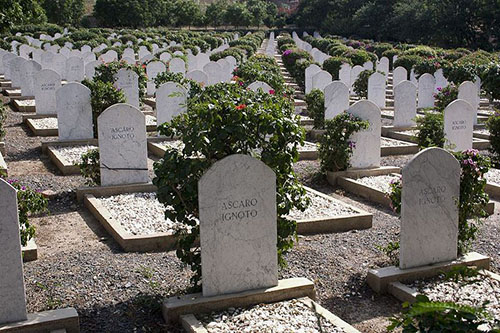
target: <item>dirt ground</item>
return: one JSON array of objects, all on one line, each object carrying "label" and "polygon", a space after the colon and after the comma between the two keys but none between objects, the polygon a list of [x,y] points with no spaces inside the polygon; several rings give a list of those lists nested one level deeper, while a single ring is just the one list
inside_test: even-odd
[{"label": "dirt ground", "polygon": [[[26,126],[22,124],[21,114],[8,110],[6,145],[9,176],[40,190],[51,189],[57,193],[56,197],[50,200],[50,215],[32,219],[37,229],[36,241],[39,252],[39,260],[25,263],[24,270],[29,312],[39,311],[70,306],[76,308],[80,316],[82,332],[178,332],[181,328],[165,325],[160,310],[161,300],[165,297],[185,293],[189,285],[190,271],[177,259],[174,251],[163,253],[124,253],[88,210],[76,202],[74,189],[85,184],[81,176],[63,176],[41,151],[41,142],[56,139],[33,137]],[[369,212],[373,214],[373,227],[368,230],[300,237],[298,243],[287,256],[288,267],[280,272],[280,277],[306,277],[315,283],[319,303],[358,329],[363,332],[385,332],[390,318],[401,311],[401,303],[392,297],[376,295],[364,282],[368,269],[389,265],[389,259],[375,247],[398,239],[399,225],[398,217],[389,210],[330,186],[318,175],[319,165],[316,161],[297,162],[295,169],[304,184]],[[494,215],[485,220],[478,239],[474,245],[474,250],[492,258],[492,270],[497,273],[500,253],[498,203]],[[410,157],[383,157],[383,165],[404,165]]]}]

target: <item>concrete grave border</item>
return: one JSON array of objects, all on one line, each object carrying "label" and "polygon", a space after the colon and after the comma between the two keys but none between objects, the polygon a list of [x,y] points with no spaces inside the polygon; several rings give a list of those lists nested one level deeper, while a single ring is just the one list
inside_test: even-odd
[{"label": "concrete grave border", "polygon": [[0,172],[2,172],[6,174],[7,176],[8,174],[8,167],[3,157],[3,155],[0,151]]},{"label": "concrete grave border", "polygon": [[63,329],[67,333],[79,333],[80,331],[78,313],[73,307],[34,313],[28,313],[27,320],[23,321],[4,324],[0,324],[0,332],[38,333],[55,331]]},{"label": "concrete grave border", "polygon": [[[416,300],[416,296],[421,293],[416,290],[405,284],[401,282],[392,282],[388,288],[389,293],[401,301],[404,302],[414,303]],[[481,271],[490,278],[500,282],[500,275],[487,270]]]},{"label": "concrete grave border", "polygon": [[22,246],[22,256],[23,262],[27,262],[37,260],[38,258],[38,249],[34,238],[33,238],[28,241],[28,242],[26,246]]},{"label": "concrete grave border", "polygon": [[28,98],[24,99],[20,98],[15,98],[17,99],[11,99],[11,103],[13,107],[13,111],[18,112],[35,112],[36,110],[36,106],[34,105],[21,105],[20,102],[23,101],[28,101],[35,100],[32,98]]},{"label": "concrete grave border", "polygon": [[[412,135],[400,132],[401,131],[387,131],[385,135],[384,136],[390,138],[408,142],[416,143],[416,141]],[[490,142],[487,140],[482,139],[475,137],[473,137],[473,147],[474,149],[483,150],[488,149],[490,146]]]},{"label": "concrete grave border", "polygon": [[393,266],[369,270],[366,279],[368,285],[376,292],[381,294],[389,292],[389,294],[395,288],[390,285],[396,282],[410,282],[419,279],[424,279],[433,277],[443,272],[449,271],[454,267],[466,265],[467,266],[475,266],[481,269],[489,269],[491,258],[475,252],[470,252],[455,260],[423,266],[411,268],[403,270],[397,267]]},{"label": "concrete grave border", "polygon": [[26,118],[25,122],[29,129],[30,129],[34,136],[40,136],[44,137],[53,136],[58,136],[58,129],[56,128],[44,128],[38,127],[32,120],[34,119],[51,118],[53,117],[42,117],[38,118]]},{"label": "concrete grave border", "polygon": [[21,88],[17,88],[7,87],[3,90],[4,95],[9,98],[11,99],[15,97],[17,98],[21,98]]},{"label": "concrete grave border", "polygon": [[[308,297],[304,297],[297,300],[305,304],[319,315],[324,319],[336,327],[343,329],[344,332],[349,333],[359,333],[359,331],[314,301]],[[186,332],[193,333],[208,333],[208,331],[204,328],[202,323],[193,314],[181,315],[180,318],[181,325],[182,325]]]},{"label": "concrete grave border", "polygon": [[205,297],[200,293],[169,297],[163,301],[162,309],[163,317],[166,322],[177,322],[182,315],[203,313],[222,310],[232,307],[247,307],[262,303],[272,303],[297,298],[308,297],[314,300],[316,297],[314,283],[305,278],[291,278],[278,281],[278,285],[274,287],[243,291],[241,292],[215,296]]},{"label": "concrete grave border", "polygon": [[321,197],[327,200],[338,203],[355,211],[357,213],[350,215],[344,215],[328,217],[323,217],[301,220],[297,220],[297,233],[303,235],[309,235],[323,233],[333,233],[346,232],[352,230],[360,230],[372,228],[372,223],[373,215],[363,210],[336,199],[332,197],[308,187],[304,186],[307,191],[313,194]]},{"label": "concrete grave border", "polygon": [[80,140],[60,142],[52,142],[42,143],[42,152],[48,156],[52,162],[58,169],[63,175],[76,175],[80,174],[80,170],[78,166],[66,162],[66,160],[53,148],[58,147],[93,145],[98,146],[98,139],[91,139],[89,140]]}]

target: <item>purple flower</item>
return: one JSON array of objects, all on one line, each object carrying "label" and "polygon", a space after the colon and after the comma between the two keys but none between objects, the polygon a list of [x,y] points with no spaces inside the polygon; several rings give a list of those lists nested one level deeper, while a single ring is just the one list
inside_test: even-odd
[{"label": "purple flower", "polygon": [[283,56],[287,56],[291,54],[292,52],[292,50],[288,49],[284,51]]},{"label": "purple flower", "polygon": [[355,142],[350,141],[348,142],[349,146],[350,149],[354,149],[356,146]]}]

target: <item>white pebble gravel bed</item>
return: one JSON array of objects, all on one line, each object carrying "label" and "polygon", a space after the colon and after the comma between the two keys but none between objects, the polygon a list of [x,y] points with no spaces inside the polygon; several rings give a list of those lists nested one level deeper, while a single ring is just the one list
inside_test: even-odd
[{"label": "white pebble gravel bed", "polygon": [[416,136],[418,134],[418,130],[408,130],[404,131],[399,131],[398,133],[406,134],[407,135]]},{"label": "white pebble gravel bed", "polygon": [[[269,304],[261,304],[247,309],[237,308],[230,308],[224,311],[205,315],[197,315],[197,317],[202,323],[209,333],[215,333],[247,333],[268,332],[279,333],[290,332],[313,333],[319,332],[330,333],[344,333],[343,329],[336,327],[331,323],[315,313],[311,308],[299,300],[292,300]],[[319,318],[321,324],[317,323]]]},{"label": "white pebble gravel bed", "polygon": [[92,145],[84,145],[80,146],[55,146],[50,148],[59,154],[64,160],[64,164],[69,164],[73,165],[81,162],[81,155],[92,149],[96,149],[99,147]]},{"label": "white pebble gravel bed", "polygon": [[174,232],[180,225],[164,218],[165,206],[158,201],[156,197],[156,193],[131,193],[99,198],[97,199],[110,213],[113,218],[120,223],[126,232],[135,235],[147,235],[164,232]]},{"label": "white pebble gravel bed", "polygon": [[174,140],[170,141],[164,141],[159,143],[159,145],[165,148],[169,147],[177,150],[181,150],[183,149],[185,145],[184,144],[181,140]]},{"label": "white pebble gravel bed", "polygon": [[474,130],[474,133],[484,134],[486,135],[490,135],[490,133],[488,129],[478,129]]},{"label": "white pebble gravel bed", "polygon": [[58,118],[52,117],[48,118],[43,118],[35,119],[31,119],[32,124],[37,128],[44,129],[49,129],[58,128],[58,124],[57,119]]},{"label": "white pebble gravel bed", "polygon": [[489,170],[484,176],[487,181],[487,182],[492,183],[499,184],[500,186],[500,171],[499,169],[491,168]]},{"label": "white pebble gravel bed", "polygon": [[156,118],[156,117],[150,115],[146,115],[145,120],[146,126],[156,126],[157,123]]},{"label": "white pebble gravel bed", "polygon": [[20,106],[26,107],[27,106],[35,106],[35,100],[17,100],[17,104]]},{"label": "white pebble gravel bed", "polygon": [[381,147],[394,147],[405,146],[409,146],[412,144],[410,143],[398,140],[381,137]]},{"label": "white pebble gravel bed", "polygon": [[495,319],[500,320],[500,282],[490,277],[480,275],[476,277],[472,277],[473,283],[467,281],[464,283],[443,280],[444,276],[439,279],[435,279],[424,281],[416,281],[408,285],[422,294],[428,296],[430,300],[446,302],[452,302],[477,307],[482,305],[486,300],[490,303],[485,307],[492,315]]},{"label": "white pebble gravel bed", "polygon": [[390,191],[390,185],[391,181],[400,179],[399,178],[399,176],[395,175],[383,175],[379,176],[375,176],[363,177],[355,180],[358,182],[364,185],[381,191],[385,193],[389,193]]},{"label": "white pebble gravel bed", "polygon": [[298,147],[298,151],[315,151],[319,148],[318,147],[315,143],[308,142],[304,142],[304,145]]},{"label": "white pebble gravel bed", "polygon": [[315,194],[308,191],[306,196],[310,199],[310,203],[307,209],[303,213],[299,210],[294,209],[289,213],[288,218],[295,220],[302,220],[316,218],[323,218],[330,217],[351,215],[358,214],[357,212],[348,206],[343,205],[340,201],[334,201],[328,200],[320,196]]}]

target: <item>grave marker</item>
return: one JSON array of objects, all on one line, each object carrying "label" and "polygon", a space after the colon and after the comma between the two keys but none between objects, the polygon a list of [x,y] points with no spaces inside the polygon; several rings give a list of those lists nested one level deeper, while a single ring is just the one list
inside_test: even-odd
[{"label": "grave marker", "polygon": [[61,86],[61,79],[60,75],[56,72],[50,69],[44,69],[35,74],[34,81],[34,91],[36,110],[36,115],[52,115],[56,114],[56,110],[57,106],[56,101],[56,92]]},{"label": "grave marker", "polygon": [[278,284],[278,269],[276,239],[277,235],[276,188],[276,177],[272,169],[259,160],[246,155],[231,155],[215,163],[200,180],[198,185],[199,193],[201,259],[203,270],[203,296],[212,296],[274,286]]},{"label": "grave marker", "polygon": [[325,103],[325,119],[331,119],[345,111],[349,108],[349,90],[348,86],[344,83],[340,81],[334,81],[326,86],[324,91]]},{"label": "grave marker", "polygon": [[471,105],[467,101],[458,99],[449,104],[444,111],[444,132],[446,141],[445,144],[445,148],[448,148],[454,151],[462,151],[472,149],[474,116],[474,111]]},{"label": "grave marker", "polygon": [[91,90],[79,82],[72,82],[63,86],[56,91],[56,96],[58,131],[59,141],[66,141],[90,139],[94,137],[92,117],[91,96]]},{"label": "grave marker", "polygon": [[115,84],[116,88],[121,89],[125,96],[127,103],[138,108],[139,108],[139,94],[138,75],[133,71],[128,69],[122,68],[115,75]]},{"label": "grave marker", "polygon": [[415,119],[417,115],[416,111],[417,107],[416,102],[417,87],[410,81],[405,80],[394,87],[394,119],[393,123],[394,127],[411,127],[416,125]]}]

